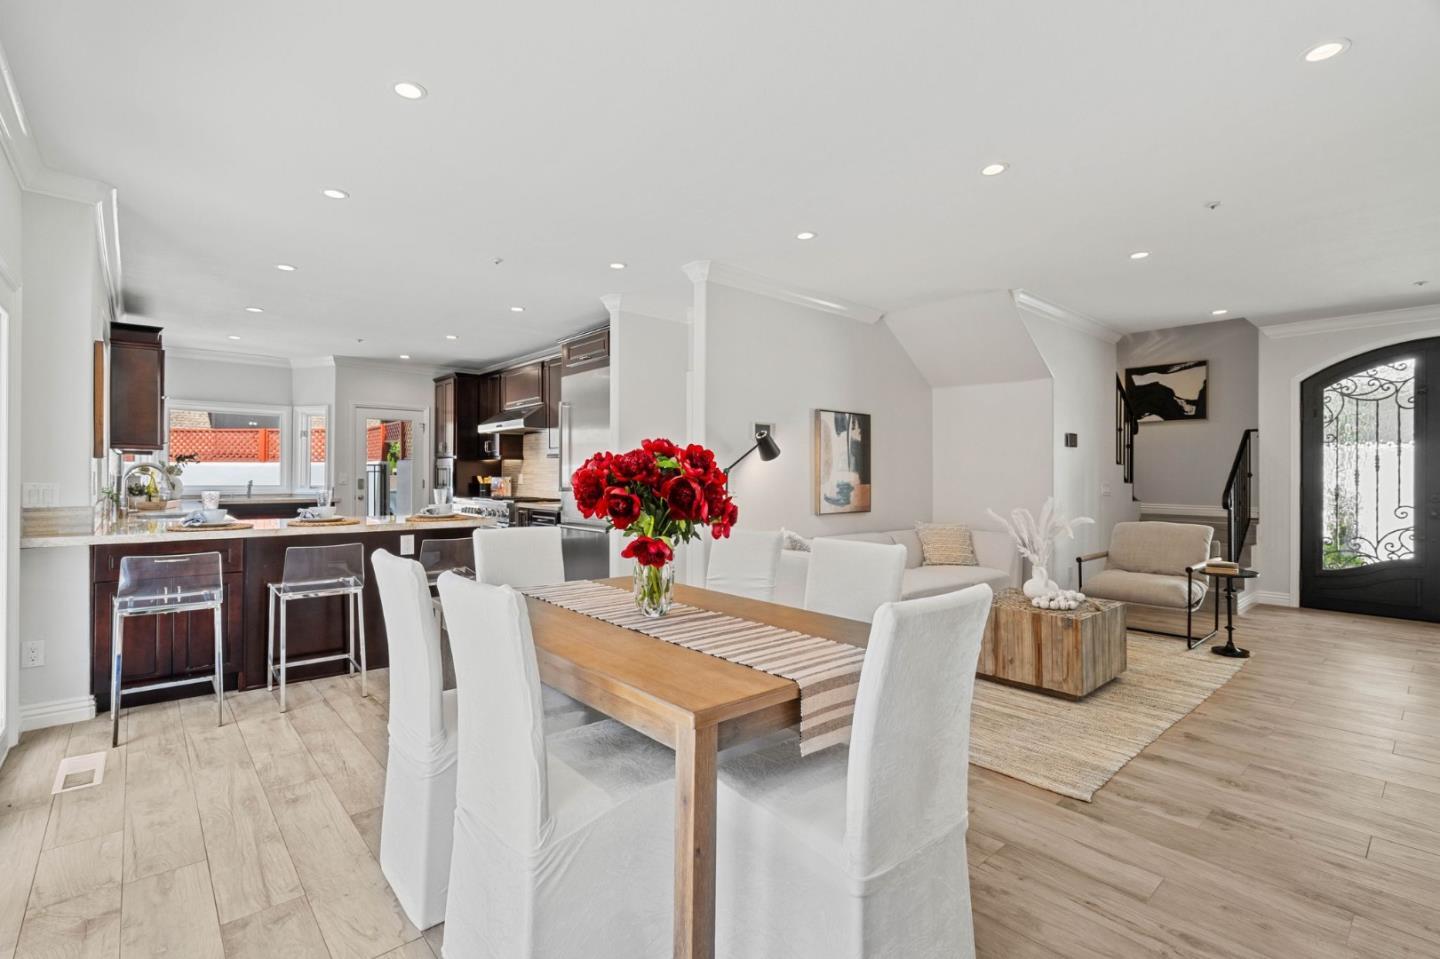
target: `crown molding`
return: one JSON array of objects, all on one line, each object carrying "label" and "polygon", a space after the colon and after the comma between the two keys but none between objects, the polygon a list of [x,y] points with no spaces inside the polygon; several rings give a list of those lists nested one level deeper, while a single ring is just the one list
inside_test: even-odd
[{"label": "crown molding", "polygon": [[28,191],[68,200],[90,203],[103,203],[113,189],[105,184],[52,169],[43,162],[27,121],[25,111],[4,50],[0,44],[0,86],[4,87],[0,100],[0,145],[22,188]]},{"label": "crown molding", "polygon": [[1329,332],[1375,328],[1440,320],[1440,303],[1386,311],[1325,317],[1258,327],[1261,333],[1270,339],[1283,339]]},{"label": "crown molding", "polygon": [[333,356],[326,356],[295,358],[289,360],[289,365],[294,369],[325,368],[332,368],[336,365]]},{"label": "crown molding", "polygon": [[[111,319],[123,314],[122,286],[118,232],[118,203],[116,190],[109,184],[55,170],[44,162],[27,120],[25,111],[4,48],[0,43],[0,104],[0,149],[23,190],[55,198],[94,205],[96,209],[96,239],[101,268],[107,286]],[[19,290],[20,280],[6,267],[5,283]]]},{"label": "crown molding", "polygon": [[167,347],[165,351],[166,357],[208,362],[215,362],[289,368],[295,365],[292,361],[282,357],[269,355],[185,347]]},{"label": "crown molding", "polygon": [[681,268],[693,283],[714,283],[771,297],[786,302],[873,325],[884,317],[884,312],[871,307],[834,297],[712,260],[698,260],[686,264]]},{"label": "crown molding", "polygon": [[454,371],[445,367],[435,366],[418,361],[397,363],[361,357],[332,356],[333,363],[336,368],[369,369],[432,377]]},{"label": "crown molding", "polygon": [[621,309],[622,299],[622,294],[607,294],[599,296],[599,298],[609,314],[611,321],[615,320]]},{"label": "crown molding", "polygon": [[1090,317],[1073,311],[1021,289],[1011,290],[1012,300],[1016,308],[1110,343],[1118,343],[1121,333]]}]

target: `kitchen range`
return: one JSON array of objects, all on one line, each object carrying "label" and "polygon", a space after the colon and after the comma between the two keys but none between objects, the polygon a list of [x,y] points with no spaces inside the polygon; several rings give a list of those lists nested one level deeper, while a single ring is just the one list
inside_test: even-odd
[{"label": "kitchen range", "polygon": [[484,374],[452,373],[436,379],[436,488],[450,488],[458,511],[491,519],[501,526],[547,525],[561,527],[567,579],[608,576],[607,535],[604,526],[580,516],[569,488],[569,476],[587,456],[610,445],[609,331],[607,326],[560,341],[558,354],[536,357]]}]

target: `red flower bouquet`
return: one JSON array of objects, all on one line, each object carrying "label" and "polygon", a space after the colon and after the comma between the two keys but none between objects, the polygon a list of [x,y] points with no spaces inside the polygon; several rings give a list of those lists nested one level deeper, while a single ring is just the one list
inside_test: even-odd
[{"label": "red flower bouquet", "polygon": [[714,539],[728,537],[739,513],[728,492],[726,473],[717,466],[713,452],[695,443],[682,448],[668,439],[649,439],[639,448],[623,453],[598,453],[587,460],[570,477],[577,507],[585,517],[602,519],[631,538],[621,555],[636,561],[635,582],[636,602],[647,615],[661,616],[669,609],[673,575],[674,546],[701,536],[707,527]]}]

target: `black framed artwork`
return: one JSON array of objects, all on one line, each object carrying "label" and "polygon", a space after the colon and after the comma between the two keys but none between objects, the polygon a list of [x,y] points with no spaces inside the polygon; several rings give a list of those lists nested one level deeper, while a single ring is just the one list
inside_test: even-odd
[{"label": "black framed artwork", "polygon": [[1137,419],[1141,422],[1203,420],[1207,418],[1208,361],[1199,360],[1147,366],[1127,368],[1125,372],[1126,389]]}]

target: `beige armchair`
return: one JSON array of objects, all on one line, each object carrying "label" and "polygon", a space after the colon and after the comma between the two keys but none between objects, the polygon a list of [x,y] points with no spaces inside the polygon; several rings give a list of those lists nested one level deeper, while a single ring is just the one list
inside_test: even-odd
[{"label": "beige armchair", "polygon": [[[1194,613],[1203,607],[1208,592],[1204,575],[1195,576],[1215,554],[1214,531],[1207,525],[1158,522],[1127,522],[1114,525],[1108,550],[1077,557],[1077,585],[1088,596],[1125,602],[1134,607],[1185,613],[1185,630],[1183,634],[1134,623],[1127,615],[1127,627],[1141,631],[1185,639],[1190,649],[1214,636],[1218,629],[1218,609],[1214,628],[1203,636],[1194,634]],[[1105,568],[1086,577],[1085,564],[1105,558]]]}]

